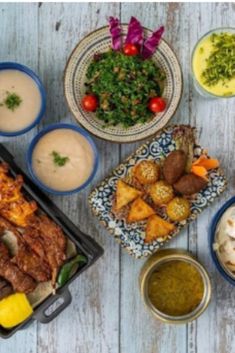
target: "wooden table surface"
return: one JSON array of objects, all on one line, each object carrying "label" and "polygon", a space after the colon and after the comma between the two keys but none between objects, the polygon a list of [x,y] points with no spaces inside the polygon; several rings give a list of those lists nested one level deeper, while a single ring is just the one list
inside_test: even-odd
[{"label": "wooden table surface", "polygon": [[208,30],[222,26],[235,26],[235,5],[226,3],[116,3],[96,3],[68,4],[58,3],[0,4],[0,61],[17,61],[30,67],[38,73],[44,83],[47,93],[47,113],[40,126],[20,137],[1,139],[13,154],[21,167],[25,169],[25,154],[30,140],[42,127],[57,121],[74,121],[67,107],[63,93],[63,71],[69,54],[78,41],[89,32],[107,23],[108,15],[118,16],[123,22],[127,22],[132,14],[138,18],[144,26],[154,29],[163,23],[166,27],[165,38],[173,47],[181,63],[184,77],[184,92],[180,106],[173,120],[174,123],[188,123],[197,126],[201,143],[210,150],[210,154],[219,158],[228,176],[229,186],[223,196],[201,215],[199,219],[173,240],[169,246],[188,249],[198,256],[211,275],[213,290],[212,302],[206,312],[197,320],[187,325],[171,326],[155,321],[144,308],[138,289],[138,275],[144,261],[133,259],[119,247],[92,215],[88,207],[87,197],[92,187],[103,178],[126,156],[141,143],[120,146],[96,139],[101,158],[99,170],[93,183],[85,190],[74,196],[62,197],[52,197],[55,202],[83,231],[88,233],[104,247],[105,254],[95,265],[77,279],[71,286],[73,302],[59,317],[49,324],[45,325],[34,322],[29,328],[18,333],[10,340],[0,342],[0,353],[169,353],[235,353],[235,289],[222,278],[213,265],[209,252],[207,237],[208,226],[213,215],[222,203],[233,195],[235,186],[235,99],[210,100],[200,97],[194,90],[190,74],[190,56],[196,40]]}]

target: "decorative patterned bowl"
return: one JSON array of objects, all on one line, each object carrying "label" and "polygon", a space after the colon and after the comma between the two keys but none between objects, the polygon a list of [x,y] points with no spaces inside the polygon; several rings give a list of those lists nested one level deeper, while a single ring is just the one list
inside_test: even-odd
[{"label": "decorative patterned bowl", "polygon": [[[121,164],[113,170],[112,174],[103,181],[92,191],[89,197],[89,203],[93,212],[114,237],[128,252],[130,254],[137,258],[149,255],[153,253],[178,233],[184,227],[189,223],[197,218],[204,208],[208,206],[217,197],[225,190],[227,183],[226,179],[221,169],[213,170],[209,171],[209,182],[206,188],[199,192],[191,202],[191,216],[185,221],[179,222],[174,233],[168,236],[166,240],[157,240],[151,243],[144,243],[146,222],[127,224],[124,219],[117,219],[112,212],[112,207],[113,199],[116,189],[117,180],[126,176],[128,172],[135,164],[144,159],[153,159],[157,161],[161,160],[162,156],[167,154],[176,148],[176,144],[173,136],[174,132],[180,126],[170,126],[158,132],[151,141],[147,142],[138,148],[135,153],[130,156]],[[198,158],[204,151],[202,147],[198,145],[194,145],[194,157]]]},{"label": "decorative patterned bowl", "polygon": [[[111,39],[108,27],[106,26],[90,33],[80,41],[73,51],[66,65],[64,79],[64,90],[69,108],[79,123],[91,133],[100,138],[114,142],[124,143],[127,142],[132,142],[143,139],[155,134],[159,130],[164,127],[174,114],[179,104],[182,95],[183,79],[180,65],[174,53],[166,41],[162,39],[158,48],[152,58],[156,61],[159,67],[165,72],[166,76],[165,85],[163,95],[167,102],[167,107],[165,111],[156,115],[152,120],[144,124],[139,124],[127,129],[121,126],[109,127],[104,128],[103,122],[96,118],[94,113],[85,112],[82,108],[81,101],[85,93],[85,85],[87,68],[96,53],[104,52],[109,50],[111,45]],[[127,25],[122,25],[123,35],[127,34]],[[145,28],[145,35],[149,36],[153,32]]]}]

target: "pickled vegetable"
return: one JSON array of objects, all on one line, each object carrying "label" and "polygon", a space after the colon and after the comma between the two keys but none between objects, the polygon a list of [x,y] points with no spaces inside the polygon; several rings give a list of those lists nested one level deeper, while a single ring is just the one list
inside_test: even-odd
[{"label": "pickled vegetable", "polygon": [[84,256],[79,254],[71,260],[62,266],[58,276],[57,282],[59,286],[63,286],[72,276],[77,270],[80,266],[85,264],[86,262],[87,264],[87,258]]}]

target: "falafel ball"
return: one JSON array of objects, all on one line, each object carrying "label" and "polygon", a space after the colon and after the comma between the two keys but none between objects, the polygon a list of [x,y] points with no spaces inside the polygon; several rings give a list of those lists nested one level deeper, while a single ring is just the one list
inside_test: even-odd
[{"label": "falafel ball", "polygon": [[161,180],[155,183],[150,186],[149,193],[153,201],[156,205],[160,206],[164,205],[168,203],[172,200],[174,196],[174,192],[173,187],[163,180]]},{"label": "falafel ball", "polygon": [[145,185],[146,184],[151,184],[155,183],[159,179],[160,173],[160,167],[155,161],[151,160],[143,160],[137,164],[134,168],[133,174],[140,183]]},{"label": "falafel ball", "polygon": [[169,218],[174,221],[179,222],[184,220],[188,218],[190,214],[190,204],[188,200],[182,197],[176,197],[172,200],[171,200],[167,206],[167,207],[166,211]]}]

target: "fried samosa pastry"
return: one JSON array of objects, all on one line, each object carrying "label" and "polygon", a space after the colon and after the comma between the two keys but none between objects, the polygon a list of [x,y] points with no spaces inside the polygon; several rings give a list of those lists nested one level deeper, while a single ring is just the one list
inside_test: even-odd
[{"label": "fried samosa pastry", "polygon": [[116,202],[115,207],[117,211],[128,204],[134,200],[138,197],[140,197],[143,193],[140,191],[130,186],[124,182],[120,179],[117,183],[116,198]]},{"label": "fried samosa pastry", "polygon": [[130,223],[143,220],[155,214],[155,212],[145,201],[140,198],[139,198],[135,200],[131,205],[129,213],[127,217],[127,222]]},{"label": "fried samosa pastry", "polygon": [[175,228],[174,224],[168,222],[162,218],[156,215],[152,215],[147,221],[145,242],[146,243],[152,242],[158,238],[163,238],[170,234]]}]

